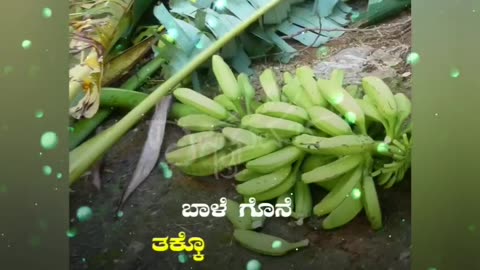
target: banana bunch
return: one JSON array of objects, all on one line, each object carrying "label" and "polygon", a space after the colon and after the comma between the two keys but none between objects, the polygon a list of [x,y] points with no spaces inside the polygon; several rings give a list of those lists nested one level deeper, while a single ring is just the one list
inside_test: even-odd
[{"label": "banana bunch", "polygon": [[[187,88],[177,88],[172,94],[177,98],[170,113],[188,134],[179,139],[175,149],[166,154],[166,160],[186,174],[197,176],[215,175],[226,169],[244,168],[235,174],[236,191],[246,199],[254,197],[257,202],[277,200],[282,203],[286,197],[292,198],[292,217],[300,223],[313,215],[323,217],[323,229],[333,229],[348,223],[363,210],[374,230],[382,227],[382,215],[377,193],[377,184],[388,189],[403,179],[410,166],[411,146],[410,127],[411,102],[403,93],[393,94],[383,81],[375,77],[364,77],[361,86],[343,86],[344,72],[336,69],[328,80],[315,78],[313,70],[307,66],[299,67],[294,74],[283,73],[283,86],[270,68],[260,73],[259,80],[263,93],[263,99],[259,102],[255,97],[255,89],[245,74],[234,75],[232,71],[220,56],[213,56],[212,61],[213,72],[219,84],[220,94],[211,98]],[[315,198],[311,191],[319,187],[329,193],[322,198]],[[234,222],[236,228],[251,229],[250,220]],[[234,220],[236,215],[233,211],[229,219]]]}]

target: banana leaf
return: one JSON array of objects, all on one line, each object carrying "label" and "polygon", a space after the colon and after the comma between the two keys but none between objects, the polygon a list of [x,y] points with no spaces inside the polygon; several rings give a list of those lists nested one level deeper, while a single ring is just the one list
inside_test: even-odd
[{"label": "banana leaf", "polygon": [[[90,118],[95,115],[99,107],[99,93],[101,86],[104,64],[104,59],[117,41],[129,28],[132,21],[131,10],[135,0],[117,0],[113,1],[103,0],[98,0],[93,2],[85,0],[72,0],[70,7],[70,24],[69,28],[70,36],[70,42],[69,46],[70,52],[69,86],[69,98],[71,102],[78,101],[77,104],[70,108],[70,113],[73,118],[79,119],[83,117]],[[79,99],[78,94],[84,94]]]}]

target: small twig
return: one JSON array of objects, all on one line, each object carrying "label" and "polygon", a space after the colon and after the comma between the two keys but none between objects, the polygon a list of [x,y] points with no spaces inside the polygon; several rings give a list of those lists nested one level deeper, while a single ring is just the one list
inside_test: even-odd
[{"label": "small twig", "polygon": [[282,37],[282,39],[290,39],[297,36],[302,34],[308,31],[317,32],[319,31],[324,32],[344,31],[345,32],[367,32],[378,31],[382,29],[390,29],[390,28],[408,24],[411,22],[411,18],[410,18],[405,21],[400,23],[379,26],[371,28],[334,28],[330,29],[318,28],[306,28],[291,35]]}]

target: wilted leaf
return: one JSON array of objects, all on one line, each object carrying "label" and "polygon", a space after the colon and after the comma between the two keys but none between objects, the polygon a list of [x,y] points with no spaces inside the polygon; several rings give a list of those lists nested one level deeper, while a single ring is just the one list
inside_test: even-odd
[{"label": "wilted leaf", "polygon": [[163,141],[169,108],[172,100],[172,96],[166,96],[156,107],[154,114],[150,123],[147,139],[144,145],[141,156],[138,162],[131,180],[122,197],[119,209],[122,207],[125,202],[133,192],[149,175],[155,166],[159,157],[161,148]]}]

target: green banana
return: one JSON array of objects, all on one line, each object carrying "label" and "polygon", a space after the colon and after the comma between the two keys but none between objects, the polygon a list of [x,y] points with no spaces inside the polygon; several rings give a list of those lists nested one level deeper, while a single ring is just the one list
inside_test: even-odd
[{"label": "green banana", "polygon": [[202,112],[191,106],[178,102],[174,102],[171,107],[169,114],[169,118],[172,119],[178,119],[184,116],[190,115],[193,114],[202,114]]},{"label": "green banana", "polygon": [[303,151],[294,146],[288,146],[276,151],[248,162],[245,165],[247,169],[261,173],[269,173],[279,169],[285,166],[290,165],[303,155]]},{"label": "green banana", "polygon": [[353,219],[359,214],[363,207],[361,201],[358,199],[352,197],[354,196],[348,196],[323,220],[322,225],[323,229],[329,230],[332,229],[337,228],[348,223]]},{"label": "green banana", "polygon": [[251,85],[250,81],[245,73],[240,73],[237,78],[238,83],[240,86],[241,91],[242,89],[242,94],[245,100],[252,100],[255,98],[255,94],[256,92],[252,85]]},{"label": "green banana", "polygon": [[[305,159],[302,165],[301,172],[304,173],[311,171],[316,168],[327,164],[337,159],[337,157],[328,155],[327,156],[319,155],[308,155]],[[330,191],[336,185],[337,181],[337,179],[333,179],[331,180],[319,182],[315,182],[313,183],[317,185],[328,191]]]},{"label": "green banana", "polygon": [[292,190],[288,190],[288,191],[277,197],[276,203],[279,204],[283,204],[287,198],[290,199],[291,203],[291,207],[294,208],[294,199],[293,192]]},{"label": "green banana", "polygon": [[287,192],[294,186],[297,181],[298,177],[298,173],[300,166],[302,163],[303,157],[297,161],[289,175],[285,180],[278,185],[273,188],[263,192],[259,193],[256,194],[252,196],[257,200],[255,201],[265,201],[273,199]]},{"label": "green banana", "polygon": [[397,171],[393,171],[391,176],[388,181],[383,187],[386,189],[388,189],[392,187],[397,181],[397,179],[398,171],[396,170]]},{"label": "green banana", "polygon": [[337,155],[339,156],[357,154],[367,152],[375,151],[376,142],[368,136],[362,135],[342,135],[330,138],[313,136],[305,134],[293,137],[292,144],[308,153],[326,155]]},{"label": "green banana", "polygon": [[371,76],[367,76],[362,79],[362,85],[365,92],[368,97],[372,102],[379,112],[386,120],[390,127],[395,127],[396,123],[397,111],[397,105],[393,94],[390,89],[385,83],[384,81],[379,78]]},{"label": "green banana", "polygon": [[291,81],[293,78],[292,74],[288,72],[284,72],[283,75],[283,80],[284,84],[290,83],[288,82]]},{"label": "green banana", "polygon": [[242,95],[237,81],[234,74],[228,65],[223,59],[223,58],[218,55],[214,55],[212,58],[212,69],[218,83],[222,91],[230,100],[235,101],[240,99]]},{"label": "green banana", "polygon": [[261,106],[261,103],[258,101],[254,99],[254,100],[251,101],[251,110],[254,112],[257,108]]},{"label": "green banana", "polygon": [[280,101],[283,102],[288,102],[289,101],[287,96],[283,93],[281,93]]},{"label": "green banana", "polygon": [[280,94],[281,92],[279,87],[277,83],[277,78],[276,80],[275,75],[272,70],[272,69],[268,68],[263,71],[259,78],[260,83],[268,101],[280,101]]},{"label": "green banana", "polygon": [[239,172],[235,175],[235,179],[240,182],[244,182],[258,177],[262,175],[263,174],[247,169],[245,169]]},{"label": "green banana", "polygon": [[375,186],[374,182],[371,176],[365,176],[362,182],[362,201],[365,211],[367,217],[373,229],[376,230],[380,229],[382,226],[382,215],[380,206]]},{"label": "green banana", "polygon": [[231,124],[212,117],[204,114],[193,114],[181,117],[177,122],[177,125],[187,130],[196,132],[205,131],[210,131],[217,130],[222,128],[231,126]]},{"label": "green banana", "polygon": [[378,184],[383,186],[384,185],[389,182],[393,175],[393,171],[389,171],[391,172],[383,172],[378,176],[377,180]]},{"label": "green banana", "polygon": [[349,194],[353,189],[360,181],[362,177],[363,173],[363,165],[359,165],[356,169],[344,175],[340,178],[335,186],[318,204],[314,206],[313,210],[314,214],[318,216],[322,216],[328,214],[334,210]]},{"label": "green banana", "polygon": [[238,84],[244,97],[245,107],[247,111],[247,114],[249,114],[254,110],[252,107],[252,102],[254,101],[256,92],[249,80],[247,75],[243,73],[240,73],[237,78]]},{"label": "green banana", "polygon": [[301,181],[296,181],[294,188],[294,211],[291,216],[297,219],[304,219],[310,217],[312,212],[312,198],[309,185],[308,185]]},{"label": "green banana", "polygon": [[178,147],[182,147],[194,144],[196,144],[205,140],[207,140],[218,135],[222,135],[220,133],[213,131],[205,131],[201,132],[193,133],[185,135],[178,140],[176,146]]},{"label": "green banana", "polygon": [[303,66],[296,69],[296,76],[298,79],[301,85],[314,105],[322,106],[322,107],[327,105],[327,102],[323,97],[319,91],[314,77],[314,73],[312,69],[307,66]]},{"label": "green banana", "polygon": [[247,128],[250,128],[263,133],[271,133],[277,136],[282,137],[289,137],[297,135],[303,133],[305,129],[304,126],[296,122],[279,118],[258,114],[252,114],[246,116],[241,119],[241,125]]},{"label": "green banana", "polygon": [[311,171],[316,168],[327,164],[332,162],[337,159],[337,157],[329,155],[308,155],[304,160],[302,165],[301,170],[304,173]]},{"label": "green banana", "polygon": [[343,175],[357,167],[363,160],[363,156],[359,155],[351,155],[347,156],[344,156],[332,162],[312,170],[306,173],[302,174],[301,178],[303,182],[307,184],[315,182],[319,182],[331,180],[339,177]]},{"label": "green banana", "polygon": [[289,251],[308,246],[310,240],[306,239],[301,241],[293,243],[287,241],[281,238],[270,235],[248,230],[235,229],[233,235],[235,239],[239,244],[248,249],[257,253],[265,255],[274,256],[281,256],[289,252]]},{"label": "green banana", "polygon": [[303,124],[309,119],[307,112],[301,107],[297,106],[284,102],[266,102],[256,109],[255,113],[284,119],[289,120]]},{"label": "green banana", "polygon": [[287,83],[283,86],[282,91],[287,97],[289,101],[290,101],[294,104],[305,109],[307,109],[314,105],[310,99],[310,97],[305,92],[298,79],[299,78],[293,78]]},{"label": "green banana", "polygon": [[245,129],[239,128],[238,128],[227,127],[222,129],[222,132],[225,137],[231,142],[235,144],[244,145],[251,145],[259,143],[263,140],[263,138],[250,131]]},{"label": "green banana", "polygon": [[226,95],[222,94],[215,96],[213,100],[214,101],[222,106],[228,111],[239,113],[235,105]]},{"label": "green banana", "polygon": [[314,106],[306,110],[311,120],[310,121],[315,127],[329,135],[333,136],[353,134],[353,132],[347,122],[346,122],[339,116],[333,112],[325,108],[318,106]]},{"label": "green banana", "polygon": [[362,134],[366,134],[365,117],[364,113],[353,97],[345,90],[340,86],[336,85],[333,81],[321,80],[316,81],[321,93],[331,105],[347,119],[347,121],[357,126]]},{"label": "green banana", "polygon": [[229,154],[229,151],[226,149],[222,149],[222,150],[205,157],[197,159],[193,163],[183,164],[175,164],[182,172],[188,175],[195,176],[206,176],[213,175],[227,168],[220,163],[219,164],[219,159]]},{"label": "green banana", "polygon": [[401,127],[405,120],[407,120],[411,113],[412,107],[411,101],[408,98],[405,94],[401,93],[398,93],[393,96],[397,105],[397,109],[398,113],[397,118],[397,124],[395,130],[395,134],[399,133]]},{"label": "green banana", "polygon": [[294,185],[297,179],[297,174],[291,172],[289,176],[281,183],[273,188],[263,192],[252,195],[256,200],[258,202],[267,201],[276,198],[282,194],[283,194],[289,191]]},{"label": "green banana", "polygon": [[256,194],[261,193],[275,187],[281,183],[286,179],[292,170],[292,166],[286,166],[282,168],[275,171],[250,180],[242,183],[236,186],[237,192],[245,196],[252,196]]},{"label": "green banana", "polygon": [[227,205],[226,216],[230,222],[231,222],[235,229],[243,229],[248,230],[252,229],[252,220],[249,207],[247,208],[245,212],[243,217],[240,217],[239,205],[240,204],[235,201],[228,199],[227,200]]},{"label": "green banana", "polygon": [[244,163],[248,161],[268,154],[275,151],[281,147],[281,146],[276,140],[271,139],[265,140],[260,143],[253,145],[247,145],[239,148],[231,152],[227,155],[220,158],[218,162],[226,167],[224,168],[232,167]]},{"label": "green banana", "polygon": [[205,139],[200,143],[190,145],[177,149],[166,154],[166,160],[170,163],[176,164],[177,163],[187,164],[197,159],[214,153],[220,150],[225,146],[226,142],[225,137],[219,133],[207,139]]},{"label": "green banana", "polygon": [[227,120],[230,116],[226,108],[221,105],[215,101],[193,90],[186,88],[178,88],[173,91],[173,95],[175,96],[177,100],[181,101],[183,104],[187,104],[208,115],[221,120]]},{"label": "green banana", "polygon": [[344,71],[342,70],[334,69],[336,70],[333,70],[330,76],[330,80],[336,84],[337,85],[341,87],[343,86],[343,83],[345,75]]},{"label": "green banana", "polygon": [[[255,229],[263,227],[264,224],[267,218],[268,217],[261,215],[263,216],[257,217],[252,217],[252,229],[255,230]],[[257,211],[261,211],[257,204],[255,207]]]}]

